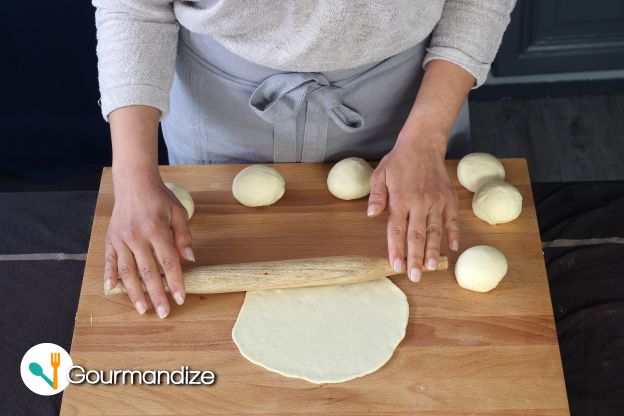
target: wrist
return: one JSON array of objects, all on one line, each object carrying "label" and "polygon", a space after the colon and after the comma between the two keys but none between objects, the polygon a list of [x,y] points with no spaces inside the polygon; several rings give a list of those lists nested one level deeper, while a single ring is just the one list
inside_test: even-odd
[{"label": "wrist", "polygon": [[120,108],[112,112],[109,117],[110,121],[112,147],[113,151],[113,162],[112,166],[113,180],[117,183],[125,182],[132,183],[138,183],[153,182],[156,178],[160,179],[158,168],[158,118],[160,113],[156,108],[145,106],[129,106]]},{"label": "wrist", "polygon": [[155,186],[162,186],[163,182],[157,164],[149,162],[135,162],[131,163],[113,163],[112,170],[113,184],[116,191],[120,189],[149,189]]},{"label": "wrist", "polygon": [[433,128],[424,128],[410,129],[404,129],[399,133],[395,147],[399,146],[404,147],[422,152],[431,152],[440,155],[444,157],[446,151],[448,140],[448,136],[444,131]]}]

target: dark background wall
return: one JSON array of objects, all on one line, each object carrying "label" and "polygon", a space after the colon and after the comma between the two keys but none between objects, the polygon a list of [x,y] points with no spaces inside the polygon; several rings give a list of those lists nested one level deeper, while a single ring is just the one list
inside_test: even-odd
[{"label": "dark background wall", "polygon": [[[102,118],[98,104],[97,66],[94,9],[89,1],[61,0],[50,2],[0,2],[0,38],[2,42],[0,77],[2,81],[0,105],[0,171],[36,181],[52,181],[92,172],[111,164],[111,149],[108,125]],[[160,162],[167,162],[164,154]]]},{"label": "dark background wall", "polygon": [[616,90],[623,91],[624,69],[624,0],[518,0],[511,17],[511,22],[504,35],[502,44],[492,68],[491,76],[486,85],[472,93],[472,99],[530,98],[593,93],[608,93]]},{"label": "dark background wall", "polygon": [[107,125],[99,114],[94,21],[93,8],[89,1],[66,1],[50,2],[1,2],[0,7],[0,33],[3,61],[0,71],[2,81],[2,98],[0,102],[0,139],[3,144],[0,153],[0,169],[36,180],[53,180],[91,171],[110,163],[111,151]]},{"label": "dark background wall", "polygon": [[525,75],[545,73],[611,70],[624,68],[624,1],[618,0],[529,0],[519,2],[507,31],[505,42],[493,71],[497,75]]},{"label": "dark background wall", "polygon": [[[0,37],[2,44],[0,119],[0,173],[15,175],[36,181],[53,181],[96,171],[112,162],[108,126],[101,117],[98,103],[97,67],[94,10],[89,1],[59,0],[52,2],[0,2]],[[505,35],[499,56],[493,67],[493,80],[471,95],[473,100],[490,100],[607,91],[621,88],[624,75],[600,79],[600,74],[624,67],[624,0],[519,0],[509,28]],[[557,77],[556,73],[579,74],[577,78]],[[166,163],[165,149],[161,139],[161,163]]]}]

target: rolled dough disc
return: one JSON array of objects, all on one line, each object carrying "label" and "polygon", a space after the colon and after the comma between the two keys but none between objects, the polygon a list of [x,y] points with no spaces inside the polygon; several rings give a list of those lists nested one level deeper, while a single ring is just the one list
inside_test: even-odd
[{"label": "rolled dough disc", "polygon": [[390,359],[395,349],[404,337],[409,313],[406,295],[388,279],[384,278],[369,282],[349,285],[266,290],[248,292],[232,332],[233,338],[242,355],[250,361],[272,371],[290,377],[300,378],[315,383],[336,383],[350,380],[376,371]]}]

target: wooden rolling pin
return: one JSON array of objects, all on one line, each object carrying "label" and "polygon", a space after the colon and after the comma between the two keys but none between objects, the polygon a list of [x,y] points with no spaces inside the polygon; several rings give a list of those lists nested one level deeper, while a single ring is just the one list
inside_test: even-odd
[{"label": "wooden rolling pin", "polygon": [[[185,287],[186,293],[195,294],[206,294],[236,292],[254,290],[332,285],[349,284],[369,281],[396,274],[392,269],[385,258],[375,258],[360,256],[337,256],[332,257],[232,264],[204,266],[189,269],[184,272]],[[126,293],[121,280],[115,287],[104,293],[108,295]],[[448,266],[448,257],[440,256],[437,270],[446,270]],[[165,290],[169,290],[165,281]]]}]

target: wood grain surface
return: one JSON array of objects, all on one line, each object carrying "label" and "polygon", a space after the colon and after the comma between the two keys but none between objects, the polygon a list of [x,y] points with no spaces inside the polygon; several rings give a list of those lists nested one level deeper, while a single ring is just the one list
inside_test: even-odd
[{"label": "wood grain surface", "polygon": [[[189,295],[183,307],[174,306],[169,318],[161,321],[151,309],[144,317],[137,314],[126,296],[107,297],[103,296],[104,238],[114,202],[110,169],[103,172],[71,349],[72,361],[89,369],[179,369],[182,365],[217,373],[217,382],[214,386],[70,385],[64,393],[61,414],[166,415],[194,414],[301,415],[489,415],[568,415],[568,406],[548,286],[527,167],[524,159],[505,159],[507,179],[523,193],[523,213],[512,223],[491,226],[475,217],[471,209],[472,194],[458,185],[455,160],[446,164],[458,192],[460,208],[461,250],[485,243],[499,248],[509,259],[509,273],[495,290],[484,295],[459,288],[452,273],[457,254],[445,249],[450,261],[450,270],[427,273],[420,284],[411,283],[404,275],[392,279],[407,294],[411,312],[406,334],[391,360],[379,372],[344,383],[317,385],[269,372],[243,359],[231,338],[231,331],[245,294]],[[230,184],[241,165],[161,167],[163,179],[187,187],[196,201],[195,215],[190,222],[197,264],[203,265],[344,255],[386,256],[386,216],[373,219],[366,217],[366,199],[345,202],[332,197],[325,187],[329,164],[281,164],[274,167],[282,173],[288,186],[284,198],[272,207],[250,208],[239,205],[231,195]]]}]

